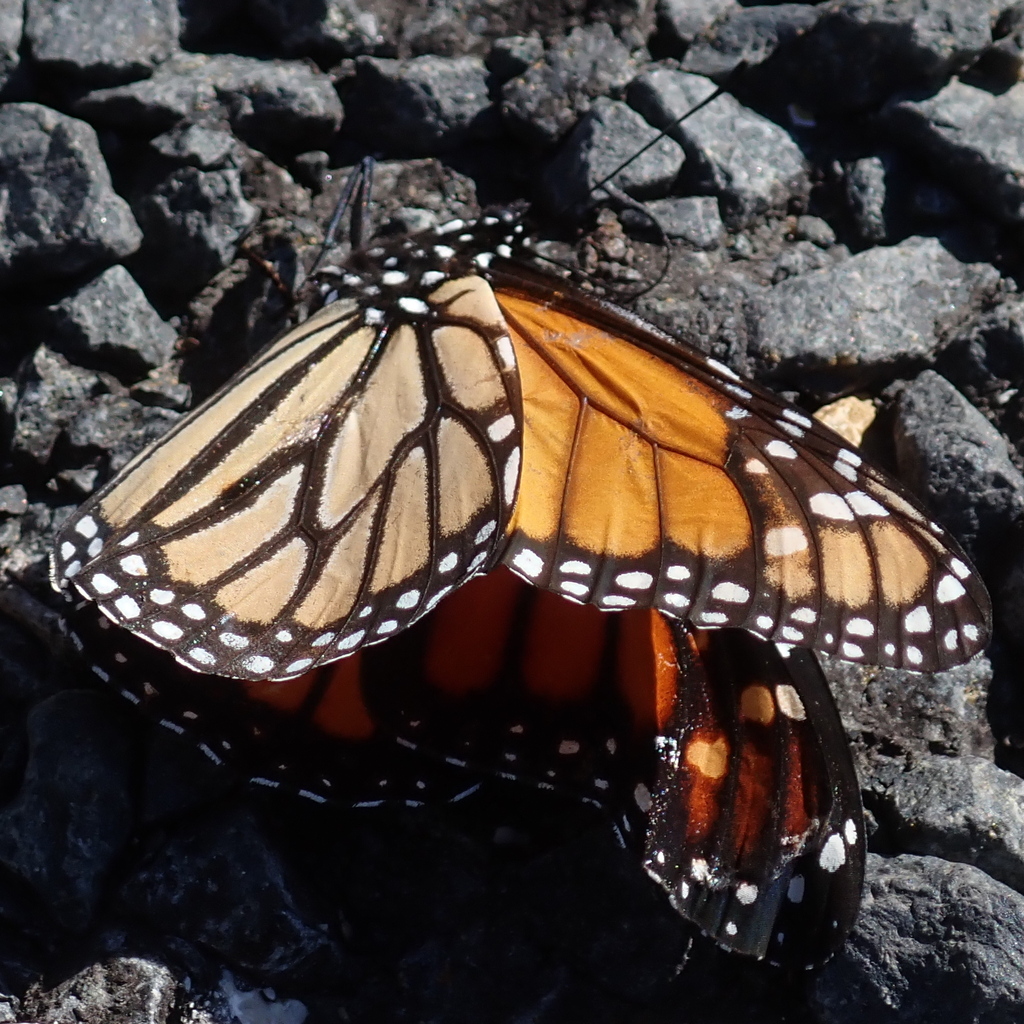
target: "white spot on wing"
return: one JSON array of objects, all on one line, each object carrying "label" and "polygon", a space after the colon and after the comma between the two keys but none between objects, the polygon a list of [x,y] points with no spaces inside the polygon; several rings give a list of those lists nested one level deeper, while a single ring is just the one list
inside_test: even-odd
[{"label": "white spot on wing", "polygon": [[140,613],[140,607],[134,599],[127,595],[123,595],[114,602],[114,607],[126,618],[136,618]]},{"label": "white spot on wing", "polygon": [[101,573],[97,573],[92,576],[90,580],[91,587],[98,593],[104,595],[110,593],[119,588],[118,585],[112,578],[105,574]]},{"label": "white spot on wing", "polygon": [[767,555],[773,557],[784,557],[806,549],[808,545],[808,540],[803,530],[797,526],[774,527],[766,532],[764,538],[764,550]]},{"label": "white spot on wing", "polygon": [[496,442],[504,440],[511,434],[515,426],[515,422],[514,417],[510,414],[506,414],[495,421],[488,427],[487,432],[488,436],[491,440]]},{"label": "white spot on wing", "polygon": [[822,848],[818,858],[819,866],[826,872],[833,873],[839,869],[846,861],[845,847],[842,838],[837,834],[832,834]]},{"label": "white spot on wing", "polygon": [[797,459],[797,452],[792,446],[782,440],[774,439],[767,445],[765,449],[768,454],[773,457],[783,459]]},{"label": "white spot on wing", "polygon": [[516,554],[512,561],[513,566],[519,570],[528,577],[533,579],[539,576],[544,567],[544,563],[541,557],[535,552],[529,549],[523,549]]},{"label": "white spot on wing", "polygon": [[954,577],[947,574],[939,582],[936,589],[936,597],[939,602],[944,604],[949,603],[959,598],[965,593],[965,589],[961,583]]},{"label": "white spot on wing", "polygon": [[742,604],[749,600],[750,594],[748,589],[732,582],[726,581],[716,585],[713,589],[711,593],[712,598],[725,602]]},{"label": "white spot on wing", "polygon": [[840,495],[826,492],[820,492],[809,497],[808,505],[814,513],[824,518],[841,521],[851,521],[855,518],[853,512]]},{"label": "white spot on wing", "polygon": [[166,640],[175,641],[180,639],[183,635],[183,630],[175,624],[167,621],[160,620],[152,623],[150,627],[153,633]]},{"label": "white spot on wing", "polygon": [[924,633],[929,632],[932,628],[932,619],[928,609],[924,606],[918,606],[907,613],[904,619],[904,626],[908,633]]},{"label": "white spot on wing", "polygon": [[98,528],[96,523],[92,516],[86,515],[76,523],[74,528],[76,532],[86,539],[91,539],[97,534]]},{"label": "white spot on wing", "polygon": [[644,590],[648,589],[653,585],[654,579],[650,573],[639,571],[621,573],[615,577],[615,584],[627,590]]}]

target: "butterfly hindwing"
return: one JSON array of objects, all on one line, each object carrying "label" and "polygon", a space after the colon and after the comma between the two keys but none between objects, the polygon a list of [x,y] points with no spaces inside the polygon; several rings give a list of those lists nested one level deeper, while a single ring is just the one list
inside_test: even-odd
[{"label": "butterfly hindwing", "polygon": [[782,963],[811,966],[827,959],[840,946],[856,915],[863,871],[864,837],[859,789],[838,715],[813,654],[795,650],[786,658],[773,645],[739,630],[693,631],[648,609],[608,616],[524,586],[500,570],[470,583],[427,619],[387,645],[363,652],[364,700],[381,726],[435,759],[567,792],[606,808],[680,913],[725,947]]},{"label": "butterfly hindwing", "polygon": [[362,699],[359,672],[359,654],[286,681],[246,681],[195,673],[176,662],[173,657],[110,623],[91,602],[81,601],[66,614],[66,626],[74,645],[82,649],[92,674],[169,732],[196,746],[214,766],[230,765],[241,778],[261,790],[282,790],[316,802],[332,801],[343,806],[412,805],[459,800],[477,787],[477,780],[463,769],[441,764],[425,764],[423,758],[397,743],[392,734],[380,728]]},{"label": "butterfly hindwing", "polygon": [[647,828],[645,867],[668,892],[674,906],[725,947],[789,965],[811,966],[824,962],[841,946],[858,912],[866,842],[859,789],[842,725],[823,676],[812,654],[796,650],[784,657],[773,646],[740,631],[689,633],[677,628],[680,668],[673,706],[658,741],[659,762]]}]

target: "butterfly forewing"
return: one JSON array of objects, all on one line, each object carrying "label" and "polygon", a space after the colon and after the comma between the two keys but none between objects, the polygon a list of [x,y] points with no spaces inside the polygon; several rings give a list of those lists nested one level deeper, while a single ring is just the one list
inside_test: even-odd
[{"label": "butterfly forewing", "polygon": [[765,638],[867,662],[931,671],[967,660],[987,643],[991,610],[983,585],[954,542],[900,487],[864,462],[842,439],[804,413],[621,310],[503,263],[491,277],[516,350],[524,396],[523,466],[520,491],[503,560],[526,580],[609,611],[648,606],[706,628],[743,627]]},{"label": "butterfly forewing", "polygon": [[[57,539],[54,580],[97,602],[108,618],[172,653],[189,668],[245,679],[285,678],[389,637],[429,610],[443,595],[491,563],[503,538],[518,479],[521,404],[513,350],[490,289],[477,275],[453,279],[421,267],[414,285],[407,270],[390,280],[402,293],[386,303],[378,285],[364,290],[380,301],[339,299],[278,341],[193,415],[187,418],[77,512]],[[430,256],[419,249],[406,257],[427,267]]]}]

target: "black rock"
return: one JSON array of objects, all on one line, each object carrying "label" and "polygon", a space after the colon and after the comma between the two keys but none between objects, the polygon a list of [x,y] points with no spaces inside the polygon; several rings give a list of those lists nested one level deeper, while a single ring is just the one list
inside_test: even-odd
[{"label": "black rock", "polygon": [[74,112],[98,126],[158,134],[168,130],[181,120],[216,123],[228,121],[238,136],[255,148],[295,152],[327,145],[341,124],[342,107],[330,79],[301,62],[265,61],[228,54],[213,56],[183,53],[165,62],[145,81],[90,92],[75,102]]},{"label": "black rock", "polygon": [[668,237],[680,239],[697,249],[712,249],[721,244],[725,229],[719,210],[718,201],[715,197],[679,197],[651,201],[645,204],[648,211],[658,222]]},{"label": "black rock", "polygon": [[886,105],[880,116],[880,121],[894,144],[924,160],[933,174],[945,182],[968,202],[986,211],[998,221],[1017,224],[1024,220],[1024,84],[1019,84],[999,96],[955,80],[934,96],[921,101],[903,100]]},{"label": "black rock", "polygon": [[240,967],[279,979],[290,976],[293,984],[309,972],[341,972],[345,959],[309,890],[287,869],[250,812],[240,808],[198,818],[175,831],[166,842],[157,845],[124,883],[118,896],[124,912],[158,930],[174,933],[217,952]]},{"label": "black rock", "polygon": [[0,284],[5,286],[72,275],[104,267],[131,254],[140,246],[141,233],[126,202],[114,192],[95,132],[88,124],[32,102],[0,105],[0,187],[7,199],[3,205],[0,238]]},{"label": "black rock", "polygon": [[971,864],[1019,892],[1024,892],[1024,780],[983,758],[929,756],[898,777],[874,808],[901,850],[911,853],[940,857],[948,861]]},{"label": "black rock", "polygon": [[[624,102],[598,97],[577,124],[543,172],[542,193],[545,205],[562,216],[577,207],[586,206],[607,193],[594,187],[624,164],[624,168],[611,179],[611,185],[637,200],[654,199],[666,196],[677,179],[685,157],[682,147],[668,136],[662,136]],[[629,159],[648,143],[654,144],[634,160]]]},{"label": "black rock", "polygon": [[782,3],[775,5],[734,7],[696,36],[682,60],[682,70],[714,78],[717,82],[724,80],[742,64],[753,68],[765,61],[781,46],[792,43],[815,25],[821,12],[819,7],[797,3]]},{"label": "black rock", "polygon": [[573,30],[566,39],[548,49],[542,62],[535,63],[522,74],[505,83],[501,92],[502,115],[509,129],[527,144],[540,147],[552,146],[565,136],[579,118],[587,112],[596,97],[609,95],[624,88],[632,76],[633,66],[628,50],[615,36],[606,23]]},{"label": "black rock", "polygon": [[984,574],[998,568],[1011,526],[1024,512],[1024,476],[1011,460],[1005,439],[948,381],[932,370],[925,370],[902,393],[898,403],[895,430],[896,451],[901,477],[923,498],[939,520],[955,535]]},{"label": "black rock", "polygon": [[14,414],[14,429],[11,450],[13,457],[43,465],[48,461],[60,433],[76,414],[87,406],[90,400],[109,389],[96,373],[73,366],[62,356],[41,345],[24,368],[22,384]]},{"label": "black rock", "polygon": [[356,60],[354,77],[345,87],[346,131],[367,145],[391,153],[410,156],[435,155],[455,149],[474,139],[493,139],[498,131],[498,119],[490,96],[487,70],[482,59],[475,57],[451,58],[424,56],[405,61],[364,57]]},{"label": "black rock", "polygon": [[178,334],[170,325],[162,321],[130,274],[121,266],[114,266],[59,302],[50,306],[40,318],[40,328],[48,331],[52,346],[79,363],[116,369],[132,380],[167,362],[173,353]]},{"label": "black rock", "polygon": [[35,985],[26,996],[23,1009],[25,1013],[39,1020],[56,1021],[130,1021],[134,1024],[167,1024],[175,1007],[179,979],[162,963],[137,957],[115,957],[87,967],[50,988]]},{"label": "black rock", "polygon": [[657,41],[664,52],[660,56],[682,57],[697,37],[705,33],[716,22],[727,22],[729,17],[741,10],[736,0],[659,0],[657,5],[658,31]]},{"label": "black rock", "polygon": [[19,0],[1,0],[0,5],[0,93],[11,82],[19,68],[20,60],[19,45],[22,39],[24,6]]},{"label": "black rock", "polygon": [[371,52],[383,41],[377,17],[367,4],[361,5],[353,0],[313,0],[309,2],[283,4],[274,0],[249,0],[247,7],[249,16],[281,53],[292,57],[311,56],[328,66],[343,58]]},{"label": "black rock", "polygon": [[132,826],[129,768],[130,741],[119,713],[105,697],[88,691],[65,690],[39,703],[28,715],[29,759],[22,785],[15,799],[0,810],[0,860],[6,869],[29,884],[58,921],[67,928],[80,931],[90,923],[102,894],[108,872],[127,842]]},{"label": "black rock", "polygon": [[[798,375],[814,372],[814,386],[824,395],[866,384],[900,368],[922,366],[935,355],[944,326],[940,315],[951,308],[966,320],[972,304],[994,287],[999,277],[988,264],[962,265],[934,239],[912,238],[898,246],[868,250],[830,267],[793,277],[752,298],[747,306],[750,354],[776,382],[795,381]],[[801,387],[811,383],[805,375]]]},{"label": "black rock", "polygon": [[907,856],[885,859],[869,854],[865,896],[859,919],[844,950],[812,983],[812,1002],[819,1019],[834,1024],[859,1024],[866,1019],[885,1024],[934,1024],[936,1020],[1009,1024],[1018,1020],[1024,1001],[1024,897],[974,867],[929,857]]},{"label": "black rock", "polygon": [[845,199],[858,237],[866,245],[875,244],[886,240],[890,233],[886,217],[887,187],[886,176],[886,162],[882,156],[868,156],[855,161],[847,168],[844,178]]},{"label": "black rock", "polygon": [[42,72],[70,85],[96,87],[144,78],[177,50],[180,26],[176,0],[42,0],[26,0],[25,35],[34,61]]},{"label": "black rock", "polygon": [[232,168],[214,171],[202,171],[193,167],[185,167],[172,173],[151,192],[135,200],[134,209],[144,233],[144,244],[132,264],[133,272],[151,298],[165,307],[173,308],[182,304],[232,261],[238,243],[256,224],[260,211],[243,197],[240,172]]},{"label": "black rock", "polygon": [[873,108],[898,93],[911,90],[926,94],[944,86],[950,77],[970,67],[991,42],[992,8],[985,0],[836,0],[815,8],[821,14],[807,33],[778,56],[773,72],[790,79],[804,102],[813,110],[859,111]]},{"label": "black rock", "polygon": [[523,74],[532,64],[544,57],[544,43],[538,36],[518,36],[498,39],[494,41],[486,59],[486,65],[498,82],[503,83],[514,77]]},{"label": "black rock", "polygon": [[183,122],[174,128],[152,139],[150,144],[154,150],[167,160],[181,166],[193,166],[203,170],[221,169],[227,166],[241,166],[243,148],[229,131]]},{"label": "black rock", "polygon": [[129,398],[110,394],[104,395],[79,412],[68,423],[65,429],[68,441],[73,448],[81,450],[101,449],[106,454],[110,472],[117,472],[136,454],[165,433],[177,420],[180,414],[168,409],[143,405]]},{"label": "black rock", "polygon": [[655,126],[681,142],[687,158],[682,185],[691,192],[718,196],[722,218],[731,230],[745,227],[771,210],[784,210],[791,201],[805,198],[809,190],[805,161],[799,148],[786,131],[768,119],[744,107],[730,95],[724,93],[677,125],[676,120],[715,91],[714,85],[707,78],[667,69],[659,69],[641,74],[629,84],[628,102]]}]

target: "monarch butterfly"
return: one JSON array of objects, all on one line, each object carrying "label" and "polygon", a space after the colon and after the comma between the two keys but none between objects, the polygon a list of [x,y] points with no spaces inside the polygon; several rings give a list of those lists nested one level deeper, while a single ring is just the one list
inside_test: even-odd
[{"label": "monarch butterfly", "polygon": [[[647,629],[648,686],[655,685],[654,730],[661,738],[644,826],[649,866],[681,911],[729,947],[790,962],[819,962],[842,941],[856,911],[864,853],[856,782],[834,706],[808,648],[853,660],[931,671],[967,660],[988,641],[990,608],[983,585],[953,540],[896,484],[805,413],[627,312],[525,262],[520,220],[509,212],[359,249],[343,267],[319,274],[321,308],[276,342],[89,500],[60,530],[53,557],[53,585],[95,603],[106,618],[172,655],[185,668],[239,680],[248,695],[281,693],[279,684],[334,662],[353,672],[351,655],[385,659],[402,649],[402,634],[452,593],[464,610],[477,598],[467,582],[503,563],[526,582],[574,603],[623,614],[617,633]],[[410,716],[414,692],[391,725],[397,736],[446,715]],[[433,725],[437,751],[454,760],[443,727]]]},{"label": "monarch butterfly", "polygon": [[803,412],[613,305],[516,260],[523,227],[509,212],[356,251],[345,268],[321,274],[323,307],[276,342],[82,506],[60,532],[53,557],[53,584],[96,602],[105,615],[195,669],[243,679],[288,678],[396,635],[468,579],[502,562],[533,584],[609,611],[645,606],[704,628],[740,627],[763,639],[871,663],[931,671],[967,660],[988,641],[990,607],[983,585],[954,542],[903,490]]},{"label": "monarch butterfly", "polygon": [[111,624],[85,601],[74,626],[89,644],[94,669],[174,732],[185,719],[211,759],[229,759],[260,787],[288,787],[318,802],[328,796],[347,805],[459,800],[479,786],[466,781],[466,768],[488,771],[579,796],[615,815],[623,844],[636,850],[679,912],[725,948],[792,966],[820,965],[841,945],[857,913],[862,882],[865,844],[859,790],[835,707],[813,654],[794,650],[788,658],[742,631],[693,631],[648,608],[610,616],[530,586],[503,568],[471,581],[429,615],[389,643],[373,646],[291,682],[241,681],[200,676]]}]

